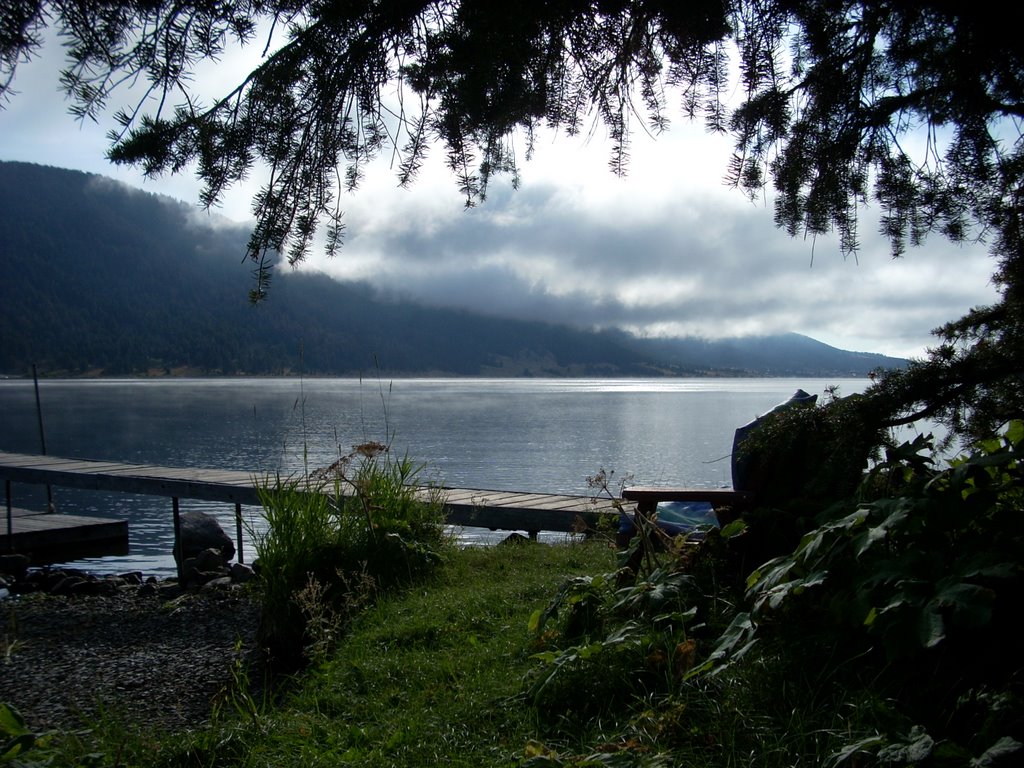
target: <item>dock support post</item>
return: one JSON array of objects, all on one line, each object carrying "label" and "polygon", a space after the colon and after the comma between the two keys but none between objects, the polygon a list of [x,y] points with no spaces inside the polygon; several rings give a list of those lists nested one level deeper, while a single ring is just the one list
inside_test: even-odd
[{"label": "dock support post", "polygon": [[7,549],[13,551],[14,546],[13,533],[13,513],[11,489],[11,482],[9,479],[5,481],[6,503],[7,533]]},{"label": "dock support post", "polygon": [[183,576],[183,553],[181,547],[181,535],[180,516],[179,501],[178,497],[172,497],[173,520],[174,534],[174,547],[173,551],[177,567],[177,574],[179,586],[182,584]]},{"label": "dock support post", "polygon": [[236,502],[235,507],[237,542],[237,562],[240,564],[244,563],[243,544],[243,527],[241,507],[241,503]]},{"label": "dock support post", "polygon": [[[41,447],[41,454],[45,456],[47,452],[39,386],[36,364],[33,363],[32,368],[33,372],[34,388],[38,425]],[[51,513],[55,512],[52,489],[51,484],[46,484],[47,506],[47,512]]]}]

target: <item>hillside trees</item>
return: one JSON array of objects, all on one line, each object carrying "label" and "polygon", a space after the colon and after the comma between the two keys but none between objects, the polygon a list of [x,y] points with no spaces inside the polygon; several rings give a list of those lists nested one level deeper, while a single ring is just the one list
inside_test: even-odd
[{"label": "hillside trees", "polygon": [[[359,0],[352,3],[250,0],[203,3],[4,0],[0,39],[0,95],[11,95],[17,63],[37,49],[47,26],[59,30],[69,48],[63,82],[78,115],[91,116],[108,106],[118,85],[138,78],[149,84],[144,98],[119,111],[109,157],[156,174],[197,167],[208,206],[259,165],[270,169],[267,182],[252,203],[257,222],[247,248],[258,267],[257,299],[266,289],[269,261],[280,251],[293,263],[306,255],[318,223],[326,223],[328,250],[337,250],[344,230],[338,193],[357,187],[369,161],[383,152],[395,153],[400,183],[412,183],[429,147],[439,144],[468,206],[482,201],[495,174],[517,175],[536,132],[549,127],[575,135],[600,120],[613,140],[610,170],[624,174],[635,130],[664,131],[677,110],[732,138],[736,150],[726,178],[749,196],[771,187],[776,223],[794,236],[838,232],[845,253],[858,251],[860,209],[872,201],[896,256],[934,236],[989,244],[1003,300],[942,328],[929,359],[885,378],[869,399],[871,419],[892,422],[922,414],[945,419],[965,433],[983,433],[1021,411],[1022,191],[1024,159],[1020,121],[1024,114],[1024,49],[1016,38],[1024,12],[1019,6],[992,13],[983,5],[940,0],[869,2],[845,0],[531,0],[509,5],[478,0]],[[204,102],[190,76],[196,66],[237,42],[261,46],[264,55],[231,91]]]}]

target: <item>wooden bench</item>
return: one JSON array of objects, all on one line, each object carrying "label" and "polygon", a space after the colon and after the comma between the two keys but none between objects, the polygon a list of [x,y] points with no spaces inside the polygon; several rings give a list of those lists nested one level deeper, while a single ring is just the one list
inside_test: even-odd
[{"label": "wooden bench", "polygon": [[705,489],[691,488],[638,486],[624,489],[621,497],[627,501],[636,502],[638,513],[648,516],[653,515],[659,502],[708,502],[714,509],[720,526],[724,526],[736,519],[743,511],[752,505],[754,497],[750,492],[728,489]]}]

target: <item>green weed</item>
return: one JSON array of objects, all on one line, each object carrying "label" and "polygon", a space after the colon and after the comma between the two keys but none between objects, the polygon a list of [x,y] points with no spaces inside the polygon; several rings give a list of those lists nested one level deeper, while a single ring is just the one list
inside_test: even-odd
[{"label": "green weed", "polygon": [[360,607],[371,601],[378,592],[426,577],[439,563],[445,541],[442,499],[436,490],[416,484],[420,469],[407,458],[392,459],[385,446],[373,443],[361,446],[326,470],[304,479],[281,480],[261,490],[266,527],[252,532],[256,545],[263,603],[260,637],[278,670],[296,669],[306,661],[323,659],[333,639]]}]

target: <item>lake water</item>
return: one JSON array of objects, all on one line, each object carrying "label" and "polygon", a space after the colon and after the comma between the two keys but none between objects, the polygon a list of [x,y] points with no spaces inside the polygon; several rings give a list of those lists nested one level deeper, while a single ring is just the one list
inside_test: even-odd
[{"label": "lake water", "polygon": [[[328,465],[354,445],[371,440],[390,443],[394,451],[426,464],[421,477],[454,487],[589,495],[587,478],[602,468],[642,485],[673,484],[701,487],[729,487],[732,431],[790,396],[798,387],[820,396],[828,385],[837,385],[843,396],[864,390],[868,380],[724,379],[579,380],[402,379],[383,381],[343,379],[41,380],[40,393],[47,451],[50,455],[159,465],[263,471],[292,475]],[[82,561],[78,565],[100,572],[139,570],[160,576],[174,573],[170,499],[54,488],[58,512],[115,516],[129,520],[131,553],[124,557]],[[40,438],[32,380],[0,380],[0,450],[39,454]],[[234,531],[232,506],[183,499],[182,510],[199,509],[218,515],[229,534]],[[28,508],[45,509],[45,491],[38,487],[14,486],[14,504]],[[489,533],[467,529],[458,533],[467,542],[494,540]],[[244,515],[258,525],[259,508],[245,508]]]}]

